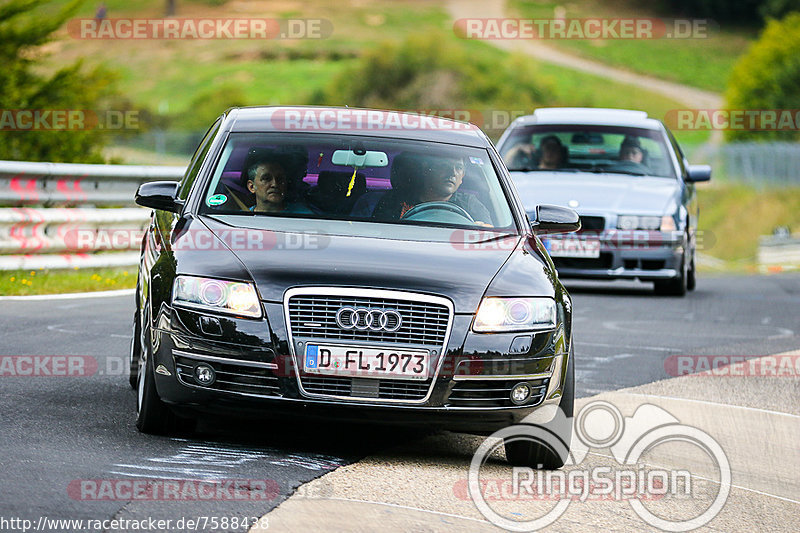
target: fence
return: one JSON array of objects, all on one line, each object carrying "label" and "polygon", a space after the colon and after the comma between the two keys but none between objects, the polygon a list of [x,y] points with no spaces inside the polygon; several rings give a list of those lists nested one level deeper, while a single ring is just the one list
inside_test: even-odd
[{"label": "fence", "polygon": [[708,144],[697,147],[689,156],[691,163],[708,163],[714,167],[714,179],[735,183],[751,185],[759,188],[767,186],[776,187],[800,186],[800,143],[780,142],[761,143],[751,142],[740,142],[720,145],[712,145]]},{"label": "fence", "polygon": [[[135,238],[148,223],[150,210],[134,206],[134,193],[141,183],[159,180],[179,180],[186,170],[181,167],[102,165],[0,161],[0,266],[0,270],[52,268],[129,266],[137,263],[139,241]],[[99,236],[120,235],[122,239],[99,238]],[[102,209],[97,207],[116,207],[116,209]]]}]

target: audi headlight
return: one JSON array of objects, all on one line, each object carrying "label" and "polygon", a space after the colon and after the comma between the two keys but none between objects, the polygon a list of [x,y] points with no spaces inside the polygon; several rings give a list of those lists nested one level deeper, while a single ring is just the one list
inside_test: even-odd
[{"label": "audi headlight", "polygon": [[255,288],[251,283],[226,281],[202,277],[179,275],[175,280],[172,297],[173,303],[177,303],[185,306],[231,314],[257,318],[261,318],[261,306]]},{"label": "audi headlight", "polygon": [[546,329],[554,328],[556,323],[556,309],[555,300],[548,298],[510,298],[488,297],[483,299],[477,311],[473,326],[473,332],[503,332]]},{"label": "audi headlight", "polygon": [[651,230],[671,231],[675,230],[675,224],[674,219],[670,216],[663,216],[661,217],[655,216],[620,215],[617,219],[617,228],[624,230]]}]

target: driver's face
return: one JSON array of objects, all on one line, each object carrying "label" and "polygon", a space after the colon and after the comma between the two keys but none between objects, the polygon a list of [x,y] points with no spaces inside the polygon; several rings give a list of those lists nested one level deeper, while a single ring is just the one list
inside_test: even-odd
[{"label": "driver's face", "polygon": [[643,154],[642,150],[634,146],[628,146],[620,149],[620,159],[626,161],[630,161],[638,163],[641,163],[643,159]]},{"label": "driver's face", "polygon": [[437,159],[430,166],[427,173],[427,188],[430,197],[439,200],[447,200],[456,192],[461,185],[464,177],[465,169],[463,161],[459,159]]}]

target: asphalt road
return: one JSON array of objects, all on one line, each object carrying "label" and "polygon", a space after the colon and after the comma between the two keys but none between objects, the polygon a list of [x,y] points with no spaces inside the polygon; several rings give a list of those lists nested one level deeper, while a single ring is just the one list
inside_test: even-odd
[{"label": "asphalt road", "polygon": [[[127,355],[133,296],[101,298],[24,301],[0,301],[0,355],[86,355],[97,359],[98,371],[83,377],[0,377],[0,519],[25,518],[37,523],[41,516],[51,519],[196,519],[204,517],[259,517],[279,504],[301,484],[385,448],[424,439],[418,434],[336,424],[307,426],[288,422],[235,425],[217,420],[206,421],[197,436],[161,438],[138,434],[134,426],[135,401],[122,364]],[[577,392],[582,397],[670,378],[663,362],[671,355],[763,355],[795,349],[800,345],[800,275],[700,278],[697,291],[684,298],[654,297],[648,286],[634,282],[606,283],[567,282],[574,300]],[[100,501],[85,498],[74,487],[86,480],[137,480],[267,480],[275,491],[266,501],[242,501],[231,494],[211,501],[133,501],[113,494]]]}]

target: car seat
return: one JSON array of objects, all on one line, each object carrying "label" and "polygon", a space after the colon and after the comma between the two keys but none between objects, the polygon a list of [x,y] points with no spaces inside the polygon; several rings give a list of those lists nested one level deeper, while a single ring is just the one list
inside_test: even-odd
[{"label": "car seat", "polygon": [[357,173],[353,187],[349,197],[347,193],[353,173],[349,171],[334,171],[326,170],[319,173],[317,184],[309,190],[306,196],[311,207],[323,213],[338,215],[349,214],[357,200],[366,193],[366,177],[361,173]]}]

